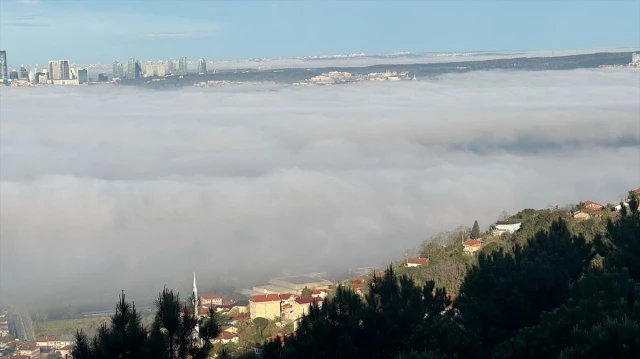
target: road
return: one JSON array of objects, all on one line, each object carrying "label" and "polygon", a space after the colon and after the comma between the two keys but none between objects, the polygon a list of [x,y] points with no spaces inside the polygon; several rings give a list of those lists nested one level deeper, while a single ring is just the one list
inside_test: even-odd
[{"label": "road", "polygon": [[26,335],[26,340],[29,341],[34,341],[36,340],[33,326],[33,323],[29,314],[26,310],[24,310],[19,313],[24,330],[24,332]]}]

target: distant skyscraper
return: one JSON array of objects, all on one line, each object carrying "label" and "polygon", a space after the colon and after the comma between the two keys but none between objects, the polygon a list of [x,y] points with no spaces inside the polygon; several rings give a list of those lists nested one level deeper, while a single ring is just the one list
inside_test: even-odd
[{"label": "distant skyscraper", "polygon": [[28,78],[29,73],[27,69],[26,69],[24,65],[21,65],[20,69],[19,70],[19,79],[23,80],[27,80]]},{"label": "distant skyscraper", "polygon": [[49,80],[59,80],[60,78],[60,65],[59,61],[49,61],[49,71],[48,69],[49,76]]},{"label": "distant skyscraper", "polygon": [[59,71],[59,75],[61,80],[67,80],[71,78],[69,62],[68,60],[60,60],[59,63],[60,68]]},{"label": "distant skyscraper", "polygon": [[142,77],[142,68],[140,63],[137,59],[135,62],[135,77],[138,78]]},{"label": "distant skyscraper", "polygon": [[9,73],[9,79],[12,80],[18,80],[19,78],[19,74],[17,70],[11,70]]},{"label": "distant skyscraper", "polygon": [[119,61],[115,61],[113,64],[112,73],[112,79],[124,79],[123,69],[123,65]]},{"label": "distant skyscraper", "polygon": [[157,76],[162,77],[166,76],[165,65],[163,61],[161,60],[160,59],[157,63]]},{"label": "distant skyscraper", "polygon": [[129,58],[128,62],[127,73],[127,79],[135,79],[136,77],[136,62],[135,58],[131,57],[133,58]]},{"label": "distant skyscraper", "polygon": [[32,67],[29,72],[28,77],[29,81],[33,83],[38,83],[38,81],[37,72],[35,67]]},{"label": "distant skyscraper", "polygon": [[147,77],[151,77],[155,76],[154,64],[153,61],[147,61],[146,63],[145,76]]},{"label": "distant skyscraper", "polygon": [[181,57],[179,60],[178,68],[180,76],[181,75],[187,75],[188,70],[187,67],[187,58],[185,57]]},{"label": "distant skyscraper", "polygon": [[86,69],[78,69],[77,72],[79,83],[84,83],[88,82],[88,70]]},{"label": "distant skyscraper", "polygon": [[207,72],[206,62],[204,58],[199,58],[197,64],[198,70],[198,74],[206,74]]},{"label": "distant skyscraper", "polygon": [[168,68],[166,73],[174,75],[176,74],[176,69],[175,62],[173,59],[169,59],[167,63]]},{"label": "distant skyscraper", "polygon": [[633,53],[632,56],[632,60],[631,62],[635,64],[636,63],[640,63],[640,53]]},{"label": "distant skyscraper", "polygon": [[8,72],[6,52],[5,50],[1,50],[0,53],[0,82],[6,82],[8,79]]}]

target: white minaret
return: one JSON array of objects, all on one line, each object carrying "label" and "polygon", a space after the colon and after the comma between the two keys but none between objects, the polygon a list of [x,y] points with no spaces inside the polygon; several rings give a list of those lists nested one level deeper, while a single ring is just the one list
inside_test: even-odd
[{"label": "white minaret", "polygon": [[[198,317],[199,298],[198,295],[196,281],[196,276],[194,271],[193,282],[193,299],[194,315],[197,320]],[[199,325],[196,325],[193,335],[195,338],[199,340]]]}]

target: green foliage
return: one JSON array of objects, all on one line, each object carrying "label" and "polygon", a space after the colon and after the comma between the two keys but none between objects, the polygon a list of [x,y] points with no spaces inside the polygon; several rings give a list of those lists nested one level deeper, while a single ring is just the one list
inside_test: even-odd
[{"label": "green foliage", "polygon": [[477,221],[478,220],[475,220],[471,231],[471,238],[478,239],[476,238],[480,238],[481,234],[479,225]]},{"label": "green foliage", "polygon": [[301,292],[301,296],[304,297],[311,297],[312,295],[312,290],[305,286],[303,290]]},{"label": "green foliage", "polygon": [[253,320],[253,324],[258,328],[260,332],[260,336],[264,335],[263,334],[263,330],[269,325],[269,320],[265,318],[261,317],[257,317]]},{"label": "green foliage", "polygon": [[[494,359],[511,358],[596,358],[609,357],[614,358],[637,357],[640,347],[637,341],[640,317],[640,285],[634,282],[625,271],[608,274],[598,274],[585,277],[572,288],[571,298],[562,306],[550,312],[542,314],[539,325],[520,330],[517,335],[499,346],[493,356]],[[635,356],[629,355],[635,352]]]},{"label": "green foliage", "polygon": [[570,282],[577,280],[589,264],[592,249],[582,237],[571,236],[564,220],[559,219],[553,223],[548,232],[539,232],[524,246],[516,245],[512,255],[501,251],[479,256],[477,265],[467,273],[455,305],[462,313],[468,326],[482,338],[485,356],[492,351],[494,347],[512,336],[521,328],[537,324],[540,313],[554,308],[567,300]]}]

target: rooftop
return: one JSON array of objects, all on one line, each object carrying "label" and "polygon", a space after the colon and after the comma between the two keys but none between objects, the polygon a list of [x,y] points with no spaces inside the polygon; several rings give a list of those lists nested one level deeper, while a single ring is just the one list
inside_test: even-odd
[{"label": "rooftop", "polygon": [[277,294],[263,294],[261,295],[255,295],[251,296],[251,301],[256,302],[261,302],[280,301],[280,296]]}]

